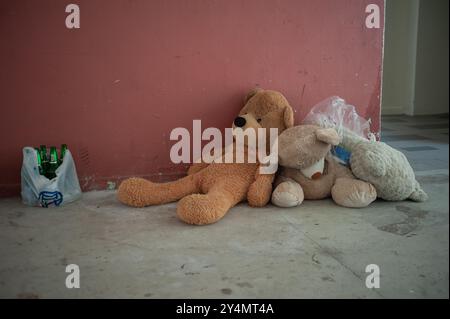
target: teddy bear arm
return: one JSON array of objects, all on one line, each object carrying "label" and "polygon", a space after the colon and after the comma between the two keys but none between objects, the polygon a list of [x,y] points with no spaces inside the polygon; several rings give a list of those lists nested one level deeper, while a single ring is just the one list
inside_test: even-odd
[{"label": "teddy bear arm", "polygon": [[272,184],[274,180],[275,174],[259,174],[253,183],[251,184],[247,193],[247,199],[250,206],[259,207],[265,206],[269,201],[271,197],[272,191]]}]

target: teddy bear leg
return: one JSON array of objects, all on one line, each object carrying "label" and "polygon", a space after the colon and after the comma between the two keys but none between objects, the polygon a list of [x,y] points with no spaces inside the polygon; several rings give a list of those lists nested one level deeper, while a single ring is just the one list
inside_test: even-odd
[{"label": "teddy bear leg", "polygon": [[420,184],[416,181],[416,184],[415,189],[413,192],[409,197],[409,199],[410,199],[417,202],[422,202],[427,200],[428,198],[428,196],[426,192],[421,188]]},{"label": "teddy bear leg", "polygon": [[239,199],[232,193],[225,190],[219,184],[216,185],[205,194],[194,194],[186,196],[179,201],[177,207],[177,215],[180,219],[189,224],[202,225],[210,224],[215,222],[222,218],[228,211],[232,207],[238,203]]},{"label": "teddy bear leg", "polygon": [[175,181],[166,183],[154,183],[142,178],[130,178],[122,182],[118,189],[117,194],[118,200],[127,205],[135,207],[142,207],[151,205],[155,205],[167,203],[175,201],[189,194],[195,193],[200,191],[199,185],[196,181],[196,175],[190,175]]},{"label": "teddy bear leg", "polygon": [[302,187],[297,182],[288,180],[280,183],[275,189],[272,194],[272,203],[277,206],[282,207],[292,207],[299,206],[303,202],[304,198],[304,193]]},{"label": "teddy bear leg", "polygon": [[345,177],[337,178],[335,183],[331,190],[332,198],[338,205],[346,207],[357,208],[366,207],[376,199],[377,195],[376,191],[373,185],[364,181]]}]

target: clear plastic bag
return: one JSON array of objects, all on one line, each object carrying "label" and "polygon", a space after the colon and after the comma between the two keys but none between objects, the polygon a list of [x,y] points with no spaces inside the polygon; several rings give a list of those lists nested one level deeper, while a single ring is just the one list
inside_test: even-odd
[{"label": "clear plastic bag", "polygon": [[347,104],[345,100],[337,96],[332,96],[320,102],[314,106],[304,119],[303,124],[313,124],[328,128],[334,128],[342,138],[344,129],[345,129],[361,137],[372,140],[376,137],[370,130],[370,120],[366,120],[357,113],[355,107],[352,105]]},{"label": "clear plastic bag", "polygon": [[[345,100],[337,96],[332,96],[320,102],[314,106],[304,119],[303,124],[312,124],[327,128],[334,128],[342,139],[345,135],[352,134],[364,139],[372,140],[372,141],[376,140],[376,135],[370,131],[370,119],[367,120],[358,115],[354,106],[347,104]],[[341,145],[331,147],[330,152],[334,159],[343,165],[350,166],[350,160],[351,154],[349,150],[346,149]]]},{"label": "clear plastic bag", "polygon": [[23,203],[32,206],[40,206],[44,207],[55,206],[59,206],[76,200],[81,197],[81,189],[79,183],[73,158],[69,150],[66,151],[64,158],[60,166],[55,171],[56,177],[49,179],[39,173],[35,148],[29,147],[23,147],[23,162],[21,172],[21,195]]}]

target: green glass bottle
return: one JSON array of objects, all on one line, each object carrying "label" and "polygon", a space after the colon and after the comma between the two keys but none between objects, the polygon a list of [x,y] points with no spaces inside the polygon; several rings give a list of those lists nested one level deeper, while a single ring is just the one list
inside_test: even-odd
[{"label": "green glass bottle", "polygon": [[57,176],[55,172],[58,167],[58,155],[57,150],[55,146],[51,146],[50,151],[50,157],[49,166],[47,172],[47,178],[51,179]]},{"label": "green glass bottle", "polygon": [[42,175],[43,175],[42,161],[41,158],[40,150],[39,148],[35,148],[37,160],[39,174]]},{"label": "green glass bottle", "polygon": [[48,164],[47,150],[46,145],[40,145],[40,153],[42,169],[42,175],[46,176],[47,174],[47,170],[49,165]]},{"label": "green glass bottle", "polygon": [[67,146],[66,144],[62,144],[61,146],[60,153],[60,157],[59,164],[61,164],[62,163],[67,150]]}]

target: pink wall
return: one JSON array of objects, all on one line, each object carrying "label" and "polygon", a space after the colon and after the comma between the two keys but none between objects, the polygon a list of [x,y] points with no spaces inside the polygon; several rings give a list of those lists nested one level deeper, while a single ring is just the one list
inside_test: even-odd
[{"label": "pink wall", "polygon": [[[170,130],[179,126],[191,128],[193,119],[201,119],[203,126],[227,127],[240,108],[243,95],[255,85],[283,91],[296,111],[296,120],[300,121],[312,105],[331,95],[339,95],[358,107],[359,114],[371,118],[376,131],[379,125],[383,26],[379,29],[366,29],[365,24],[365,6],[370,3],[378,4],[383,12],[384,0],[217,0],[70,0],[11,1],[0,1],[0,79],[1,99],[0,196],[18,194],[20,184],[21,150],[23,146],[68,144],[74,155],[81,184],[85,190],[103,188],[106,181],[136,175],[162,180],[172,178],[184,171],[184,167],[171,164],[168,153],[173,142],[169,140]],[[79,4],[81,11],[81,28],[69,30],[65,26],[65,6],[70,3]]]}]

